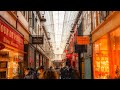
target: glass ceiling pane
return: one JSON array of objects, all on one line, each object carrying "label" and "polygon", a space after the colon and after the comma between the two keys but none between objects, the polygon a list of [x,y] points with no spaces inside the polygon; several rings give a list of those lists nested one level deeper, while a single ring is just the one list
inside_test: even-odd
[{"label": "glass ceiling pane", "polygon": [[56,45],[60,46],[61,41],[62,29],[63,26],[64,14],[66,12],[62,11],[53,11],[53,14],[54,24],[55,38]]},{"label": "glass ceiling pane", "polygon": [[[70,35],[70,31],[72,28],[72,24],[74,23],[78,13],[78,11],[45,11],[45,14],[46,21],[45,25],[47,32],[50,32],[50,36],[51,38],[50,42],[52,43],[53,47],[57,48],[58,46],[60,49],[60,46],[62,50],[64,50],[66,43]],[[39,11],[43,13],[44,11]]]}]

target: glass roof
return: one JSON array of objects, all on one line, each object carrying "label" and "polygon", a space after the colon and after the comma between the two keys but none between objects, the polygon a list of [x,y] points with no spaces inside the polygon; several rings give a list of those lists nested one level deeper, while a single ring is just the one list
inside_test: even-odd
[{"label": "glass roof", "polygon": [[77,16],[78,12],[79,11],[40,11],[41,14],[45,13],[44,14],[44,18],[45,16],[46,20],[45,24],[44,24],[47,31],[50,36],[51,40],[50,41],[53,47],[53,50],[57,49],[55,48],[59,49],[57,48],[61,49],[62,52],[60,53],[62,53],[64,49],[68,39],[70,35],[70,32]]}]

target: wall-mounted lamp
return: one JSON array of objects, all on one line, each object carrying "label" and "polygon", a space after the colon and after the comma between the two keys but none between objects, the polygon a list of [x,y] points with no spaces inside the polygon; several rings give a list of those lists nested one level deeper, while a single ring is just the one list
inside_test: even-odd
[{"label": "wall-mounted lamp", "polygon": [[74,32],[73,28],[70,32],[73,33],[74,33]]},{"label": "wall-mounted lamp", "polygon": [[45,20],[44,16],[43,14],[40,20],[42,22],[46,22],[46,18]]},{"label": "wall-mounted lamp", "polygon": [[52,38],[47,38],[49,40]]},{"label": "wall-mounted lamp", "polygon": [[50,33],[48,32],[46,33],[49,33],[49,35],[47,39],[50,40],[51,38],[50,39]]},{"label": "wall-mounted lamp", "polygon": [[70,44],[68,42],[65,44]]}]

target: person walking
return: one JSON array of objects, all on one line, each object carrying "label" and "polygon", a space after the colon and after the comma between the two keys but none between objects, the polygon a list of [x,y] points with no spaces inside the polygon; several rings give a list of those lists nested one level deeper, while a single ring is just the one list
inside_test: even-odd
[{"label": "person walking", "polygon": [[38,75],[38,79],[44,79],[44,67],[42,65],[38,70],[38,72],[36,72],[40,75]]},{"label": "person walking", "polygon": [[44,79],[59,79],[59,75],[58,74],[55,70],[49,69],[44,72],[44,77],[43,75]]},{"label": "person walking", "polygon": [[24,79],[32,79],[31,75],[30,70],[29,68],[25,68],[24,72],[25,76]]}]

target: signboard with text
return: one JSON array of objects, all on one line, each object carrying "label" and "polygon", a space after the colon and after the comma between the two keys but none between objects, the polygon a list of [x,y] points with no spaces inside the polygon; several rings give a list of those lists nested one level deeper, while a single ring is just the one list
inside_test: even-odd
[{"label": "signboard with text", "polygon": [[77,36],[77,44],[80,45],[85,45],[89,44],[89,37],[87,36]]},{"label": "signboard with text", "polygon": [[8,25],[4,22],[1,20],[0,21],[0,41],[6,44],[11,46],[20,50],[24,50],[24,39],[22,35],[21,35]]},{"label": "signboard with text", "polygon": [[32,39],[32,44],[43,44],[43,36],[33,36]]},{"label": "signboard with text", "polygon": [[75,53],[82,52],[87,52],[87,45],[79,45],[75,44],[74,47]]}]

